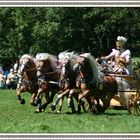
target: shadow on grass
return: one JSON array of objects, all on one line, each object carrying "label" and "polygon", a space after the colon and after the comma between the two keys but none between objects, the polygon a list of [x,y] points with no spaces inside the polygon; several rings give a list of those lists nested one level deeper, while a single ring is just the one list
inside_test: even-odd
[{"label": "shadow on grass", "polygon": [[125,114],[121,112],[122,113],[115,113],[117,112],[111,113],[113,112],[109,113],[111,112],[105,112],[104,114],[100,114],[100,115],[111,116],[116,116],[125,115],[129,115],[129,113],[125,113]]},{"label": "shadow on grass", "polygon": [[44,114],[50,114],[65,115],[80,115],[89,114],[95,116],[115,116],[126,115],[130,115],[129,112],[124,108],[116,107],[112,109],[107,109],[104,113],[96,114],[92,112],[86,112],[88,113],[82,112],[78,113],[76,112],[74,113],[70,111],[64,111],[66,112],[61,111],[63,112],[58,112],[55,110],[56,111],[47,110],[44,112],[38,113],[40,114],[44,113],[42,114],[46,113]]}]

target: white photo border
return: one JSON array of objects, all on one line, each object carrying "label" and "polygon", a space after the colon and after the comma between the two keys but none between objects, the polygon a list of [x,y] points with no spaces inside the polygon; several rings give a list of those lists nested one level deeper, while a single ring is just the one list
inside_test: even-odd
[{"label": "white photo border", "polygon": [[79,7],[139,7],[140,3],[140,1],[138,0],[121,0],[123,1],[119,0],[77,0],[79,1],[73,0],[64,0],[66,1],[62,0],[36,0],[38,1],[32,0],[15,0],[17,1],[11,0],[0,0],[0,6],[3,7],[76,7],[74,6]]}]

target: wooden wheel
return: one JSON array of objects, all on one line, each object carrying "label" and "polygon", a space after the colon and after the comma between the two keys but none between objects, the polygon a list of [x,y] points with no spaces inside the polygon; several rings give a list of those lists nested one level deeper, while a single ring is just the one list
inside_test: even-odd
[{"label": "wooden wheel", "polygon": [[140,92],[137,92],[135,96],[134,94],[131,98],[129,108],[129,112],[134,115],[139,116],[140,116]]}]

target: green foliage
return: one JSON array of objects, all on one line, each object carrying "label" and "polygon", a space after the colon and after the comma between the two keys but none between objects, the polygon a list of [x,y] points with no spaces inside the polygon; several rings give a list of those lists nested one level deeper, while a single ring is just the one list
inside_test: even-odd
[{"label": "green foliage", "polygon": [[68,50],[74,50],[80,52],[91,52],[96,57],[100,55],[108,54],[113,47],[115,47],[115,41],[117,36],[121,35],[125,36],[128,40],[127,47],[131,50],[134,55],[139,56],[139,51],[140,43],[139,39],[140,25],[139,18],[140,20],[140,12],[139,8],[127,8],[129,7],[117,8],[110,7],[104,8],[75,8],[59,7],[51,8],[53,7],[41,8],[22,8],[19,7],[15,8],[0,8],[0,51],[2,59],[6,58],[12,59],[14,60],[24,54],[27,53],[34,55],[40,52],[46,52],[58,55],[57,54],[61,51]]},{"label": "green foliage", "polygon": [[132,63],[133,61],[133,68],[136,69],[140,69],[140,58],[138,57],[134,57]]},{"label": "green foliage", "polygon": [[[109,133],[116,132],[129,132],[133,133],[135,132],[139,132],[139,127],[140,123],[139,121],[139,117],[131,115],[129,115],[128,111],[124,110],[114,110],[108,109],[105,114],[101,115],[95,115],[91,113],[86,113],[82,112],[81,114],[67,114],[66,112],[70,111],[70,110],[67,106],[66,99],[64,100],[64,104],[62,110],[62,114],[58,114],[49,110],[50,105],[47,108],[45,112],[37,114],[33,112],[37,109],[29,104],[30,97],[30,93],[23,93],[22,97],[24,97],[26,101],[26,105],[21,105],[18,101],[16,95],[16,91],[14,90],[0,90],[0,97],[1,101],[0,110],[1,110],[0,117],[0,132],[3,133],[34,133],[38,132],[45,133],[92,133],[111,132]],[[127,123],[127,128],[126,126]]]}]

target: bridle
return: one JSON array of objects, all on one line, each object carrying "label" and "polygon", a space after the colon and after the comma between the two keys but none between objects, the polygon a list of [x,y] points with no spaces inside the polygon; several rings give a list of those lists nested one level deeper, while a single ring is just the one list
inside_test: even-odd
[{"label": "bridle", "polygon": [[77,63],[75,64],[74,69],[78,74],[78,76],[76,80],[76,82],[84,83],[83,82],[85,83],[85,78],[82,72],[83,62],[85,60],[82,59],[78,59]]},{"label": "bridle", "polygon": [[70,79],[68,75],[70,71],[70,60],[66,58],[65,59],[61,61],[61,71],[59,79],[59,87],[64,88],[65,87],[64,84],[66,83],[70,83]]},{"label": "bridle", "polygon": [[35,79],[37,78],[35,77],[34,76],[32,80],[25,80],[24,77],[24,75],[25,77],[24,72],[28,72],[31,71],[36,70],[36,67],[30,68],[31,61],[30,63],[31,59],[30,61],[27,57],[28,61],[22,62],[21,66],[18,68],[20,68],[18,72],[18,76],[19,78],[17,86],[17,88],[20,88],[21,83],[23,82],[27,84],[28,86],[30,82],[30,84],[33,83],[35,82],[33,81],[37,81]]},{"label": "bridle", "polygon": [[47,77],[51,77],[51,75],[56,73],[56,71],[52,71],[51,68],[48,70],[47,71],[49,72],[46,72],[45,68],[43,68],[44,66],[44,62],[40,61],[39,62],[37,69],[37,73],[38,85],[41,85],[42,82],[52,83],[53,84],[57,84],[57,82],[51,80],[48,78],[47,80]]},{"label": "bridle", "polygon": [[28,61],[22,63],[20,67],[20,72],[22,75],[25,71],[29,71],[27,72],[31,71],[36,70],[36,67],[30,68],[32,67],[30,67],[32,63],[30,62],[33,61],[28,59]]}]

